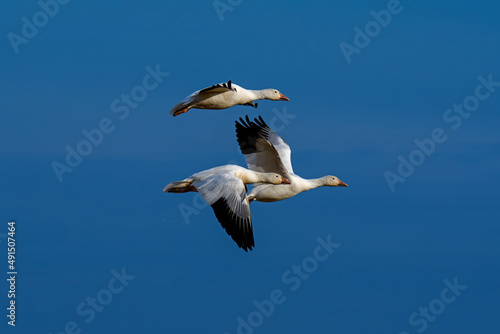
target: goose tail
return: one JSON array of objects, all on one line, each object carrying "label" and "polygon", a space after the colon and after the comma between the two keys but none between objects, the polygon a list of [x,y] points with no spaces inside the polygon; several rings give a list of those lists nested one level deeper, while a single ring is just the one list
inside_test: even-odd
[{"label": "goose tail", "polygon": [[163,192],[178,193],[183,193],[191,191],[197,191],[191,185],[193,181],[194,180],[188,179],[181,181],[175,181],[168,184],[163,190]]}]

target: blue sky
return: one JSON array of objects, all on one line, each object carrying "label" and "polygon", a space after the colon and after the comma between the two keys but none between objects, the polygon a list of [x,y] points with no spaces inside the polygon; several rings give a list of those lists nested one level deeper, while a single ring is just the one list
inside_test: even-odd
[{"label": "blue sky", "polygon": [[[217,6],[228,9],[219,15],[212,1],[90,1],[61,3],[53,16],[39,14],[42,5],[35,1],[0,3],[1,100],[0,185],[0,256],[6,264],[7,221],[17,220],[17,329],[9,327],[2,312],[2,332],[158,333],[162,332],[257,333],[477,333],[498,331],[499,232],[500,140],[499,129],[500,83],[500,27],[498,2],[443,1],[439,3],[401,0],[398,7],[394,1],[305,2],[293,1],[216,1]],[[252,203],[255,250],[246,254],[224,233],[210,208],[201,206],[194,194],[163,194],[163,186],[200,170],[228,163],[245,164],[235,139],[234,120],[247,114],[274,121],[291,147],[294,171],[307,179],[332,174],[349,184],[348,188],[319,188],[278,203]],[[228,79],[246,88],[277,88],[291,100],[287,102],[260,101],[258,109],[240,106],[220,111],[193,110],[174,119],[167,114],[171,107],[193,91]],[[54,162],[66,164],[67,147],[74,149],[103,122],[108,132],[94,138],[98,144],[59,180],[53,169]],[[371,12],[384,13],[397,7],[388,24],[371,33],[370,42],[347,60],[340,47],[343,42],[356,47],[356,26],[363,31],[375,19]],[[134,92],[148,95],[127,111],[114,112],[112,102]],[[320,238],[341,245],[322,262],[313,257]],[[428,143],[437,128],[446,137],[424,156],[414,140]],[[461,115],[448,109],[465,102],[472,109],[455,129],[448,117]],[[274,293],[282,293],[269,316],[256,314],[261,303]],[[141,90],[145,76],[157,68],[163,75],[153,90]],[[30,38],[23,37],[23,17],[32,24],[34,15],[40,25]],[[418,161],[409,176],[398,173],[399,159]],[[6,280],[0,281],[2,310],[8,304]],[[293,266],[310,265],[308,276],[291,273]],[[405,180],[389,186],[387,171]],[[86,303],[94,297],[102,302],[94,309]],[[188,207],[192,215],[186,220],[180,209]],[[463,286],[454,295],[447,284]],[[431,313],[424,316],[420,308],[429,308]]]}]

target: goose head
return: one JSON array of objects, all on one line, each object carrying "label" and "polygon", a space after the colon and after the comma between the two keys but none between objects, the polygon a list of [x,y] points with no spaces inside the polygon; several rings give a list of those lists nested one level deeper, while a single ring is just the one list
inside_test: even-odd
[{"label": "goose head", "polygon": [[264,175],[265,180],[267,183],[276,184],[290,184],[291,182],[284,178],[280,175],[276,173],[265,173],[265,177]]},{"label": "goose head", "polygon": [[277,90],[275,89],[264,89],[262,92],[265,99],[272,100],[278,100],[285,101],[289,101],[289,99]]},{"label": "goose head", "polygon": [[348,185],[340,180],[335,176],[327,175],[329,176],[324,176],[323,179],[324,186],[328,186],[337,187],[337,186],[342,187],[347,187]]}]

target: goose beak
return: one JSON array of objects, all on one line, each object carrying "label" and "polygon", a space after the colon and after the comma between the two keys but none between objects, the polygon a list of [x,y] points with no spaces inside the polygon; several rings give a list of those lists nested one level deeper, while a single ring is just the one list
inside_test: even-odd
[{"label": "goose beak", "polygon": [[341,187],[347,187],[349,186],[345,183],[339,180],[339,182],[338,186]]},{"label": "goose beak", "polygon": [[279,100],[285,101],[289,101],[289,99],[287,97],[280,93],[280,97]]},{"label": "goose beak", "polygon": [[280,183],[285,184],[291,184],[291,182],[286,179],[282,177],[282,182]]}]

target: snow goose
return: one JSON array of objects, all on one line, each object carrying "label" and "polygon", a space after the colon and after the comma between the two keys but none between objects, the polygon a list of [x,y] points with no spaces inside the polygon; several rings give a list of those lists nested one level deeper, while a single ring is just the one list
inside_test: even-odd
[{"label": "snow goose", "polygon": [[174,106],[170,111],[170,115],[177,116],[188,111],[190,108],[203,109],[223,109],[238,105],[245,105],[257,108],[257,104],[252,101],[263,99],[289,101],[289,99],[275,89],[249,90],[232,83],[229,81],[226,83],[220,83],[197,91],[188,96],[181,102]]},{"label": "snow goose", "polygon": [[290,184],[290,182],[277,173],[264,173],[248,170],[242,167],[234,165],[225,165],[206,170],[195,174],[186,179],[168,184],[163,191],[172,193],[199,192],[206,202],[211,205],[218,220],[226,231],[238,245],[246,251],[255,246],[254,242],[251,217],[249,205],[249,201],[246,195],[247,191],[246,184],[255,183],[286,184]]},{"label": "snow goose", "polygon": [[280,174],[292,183],[286,186],[279,185],[257,184],[250,192],[248,196],[249,203],[254,200],[264,202],[272,202],[286,199],[308,190],[319,187],[326,186],[334,186],[347,187],[347,185],[334,176],[330,175],[315,179],[305,179],[297,175],[293,171],[291,161],[291,150],[287,143],[267,125],[261,117],[252,122],[246,115],[246,121],[240,118],[240,122],[236,121],[236,130],[238,143],[241,151],[245,156],[248,167],[251,170],[262,172],[274,172]]}]

